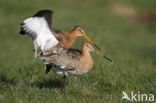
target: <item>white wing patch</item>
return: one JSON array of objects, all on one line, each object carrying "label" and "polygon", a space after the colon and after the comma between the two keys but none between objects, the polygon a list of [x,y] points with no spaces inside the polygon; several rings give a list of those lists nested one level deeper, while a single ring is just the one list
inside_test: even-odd
[{"label": "white wing patch", "polygon": [[36,42],[42,51],[46,51],[46,50],[51,48],[57,45],[59,41],[58,41],[49,28],[48,25],[47,20],[46,22],[45,18],[41,17],[32,17],[30,18],[29,18],[24,21],[25,25],[24,26],[27,30],[36,34],[37,35],[36,40]]}]

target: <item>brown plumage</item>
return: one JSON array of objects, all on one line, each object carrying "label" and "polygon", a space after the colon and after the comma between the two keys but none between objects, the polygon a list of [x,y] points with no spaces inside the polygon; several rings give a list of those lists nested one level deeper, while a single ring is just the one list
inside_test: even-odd
[{"label": "brown plumage", "polygon": [[46,51],[47,52],[53,52],[53,51],[57,52],[61,49],[59,48],[66,49],[72,46],[76,41],[78,36],[82,36],[97,48],[99,49],[99,47],[94,44],[86,35],[82,27],[80,26],[76,26],[69,32],[61,30],[55,31],[54,32],[55,36],[59,42],[56,46],[51,48]]},{"label": "brown plumage", "polygon": [[110,61],[111,61],[110,59],[104,56],[93,48],[91,44],[87,42],[85,42],[82,44],[82,48],[81,50],[83,51],[80,51],[76,49],[66,49],[68,50],[60,53],[54,53],[46,55],[43,55],[39,57],[43,59],[44,59],[58,66],[63,73],[68,73],[76,75],[80,75],[85,73],[89,71],[91,68],[92,70],[93,65],[93,61],[91,55],[90,56],[90,51],[92,51],[101,56],[105,58]]},{"label": "brown plumage", "polygon": [[65,84],[66,78],[67,73],[75,75],[80,75],[86,73],[91,70],[93,66],[93,62],[92,58],[90,54],[90,51],[92,51],[108,60],[111,62],[112,60],[104,56],[93,48],[91,44],[88,42],[84,42],[81,47],[81,51],[80,51],[77,49],[67,49],[66,51],[58,53],[54,53],[46,55],[39,56],[41,57],[39,58],[44,59],[54,64],[58,67],[59,67],[59,69],[58,73],[64,73],[63,81],[64,93],[65,95],[65,90],[66,82]]},{"label": "brown plumage", "polygon": [[[59,52],[72,46],[76,41],[78,36],[82,36],[83,37],[97,48],[99,49],[99,47],[92,42],[90,38],[88,38],[83,29],[81,26],[76,26],[69,32],[59,29],[56,28],[53,23],[53,11],[51,10],[40,10],[33,16],[24,20],[21,24],[21,29],[20,34],[25,35],[23,34],[28,34],[33,40],[35,51],[35,57],[37,57],[41,54],[54,53],[59,53]],[[48,73],[50,69],[47,70],[47,68],[51,68],[52,67],[47,65],[49,64],[46,62],[45,61],[46,67],[45,66],[46,71],[44,72]]]},{"label": "brown plumage", "polygon": [[[76,26],[69,32],[59,29],[58,29],[54,26],[52,18],[53,18],[53,11],[49,10],[41,10],[38,12],[33,16],[25,20],[21,23],[21,29],[20,34],[28,34],[31,38],[32,36],[33,41],[36,41],[36,38],[38,41],[38,38],[41,39],[44,43],[45,41],[47,46],[49,42],[48,39],[49,40],[53,40],[52,39],[49,34],[49,36],[48,38],[44,38],[44,34],[46,37],[46,33],[53,35],[53,36],[58,42],[59,43],[54,43],[55,44],[54,45],[47,49],[41,49],[45,47],[35,46],[38,47],[34,50],[37,52],[36,54],[40,53],[37,51],[41,50],[43,52],[57,52],[61,50],[59,49],[65,49],[70,47],[74,44],[77,39],[78,36],[82,36],[83,37],[89,42],[94,45],[95,45],[95,47],[99,49],[99,47],[92,42],[90,38],[86,35],[82,27],[80,26]],[[39,43],[37,44],[37,43],[33,45],[40,45]],[[52,41],[49,43],[52,43],[53,44],[53,42]],[[39,37],[43,36],[41,37],[43,38],[39,38]]]}]

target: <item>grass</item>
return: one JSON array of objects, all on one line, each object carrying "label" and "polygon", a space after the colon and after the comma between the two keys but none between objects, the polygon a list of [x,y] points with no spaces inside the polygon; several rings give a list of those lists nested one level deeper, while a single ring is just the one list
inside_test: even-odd
[{"label": "grass", "polygon": [[[142,93],[153,93],[156,97],[156,47],[155,49],[156,41],[156,27],[155,22],[144,24],[138,24],[115,13],[107,7],[112,3],[121,3],[125,5],[131,5],[136,10],[144,12],[155,10],[155,0],[146,1],[144,0],[125,0],[127,1],[99,0],[92,1],[88,0],[81,0],[77,1],[69,0],[65,1],[41,0],[22,0],[0,0],[0,7],[0,55],[0,103],[61,103],[59,102],[69,103],[109,103],[129,102],[125,100],[121,102],[122,91],[126,91],[127,93],[140,91]],[[20,25],[21,21],[31,16],[41,9],[50,9],[54,11],[54,22],[57,27],[69,31],[76,25],[81,25],[85,30],[88,36],[100,46],[102,53],[112,58],[113,62],[112,64],[92,53],[94,61],[94,66],[92,70],[86,74],[81,76],[74,76],[68,75],[67,92],[65,97],[61,94],[60,87],[60,80],[62,76],[56,75],[56,67],[47,75],[44,74],[44,66],[40,59],[34,59],[33,46],[32,40],[27,36],[23,36],[19,35]],[[85,41],[80,37],[73,47],[80,48],[80,42]]]}]

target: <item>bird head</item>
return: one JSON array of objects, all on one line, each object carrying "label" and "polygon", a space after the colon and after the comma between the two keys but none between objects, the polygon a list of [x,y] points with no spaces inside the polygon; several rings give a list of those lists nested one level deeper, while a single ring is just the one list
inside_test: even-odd
[{"label": "bird head", "polygon": [[111,62],[112,62],[112,60],[102,54],[95,49],[94,49],[92,44],[88,42],[84,42],[82,45],[84,49],[85,47],[85,50],[91,51],[96,53],[98,55],[106,59]]},{"label": "bird head", "polygon": [[75,26],[74,29],[77,35],[77,36],[81,36],[87,40],[87,41],[93,45],[98,49],[100,50],[100,48],[88,37],[81,26]]}]

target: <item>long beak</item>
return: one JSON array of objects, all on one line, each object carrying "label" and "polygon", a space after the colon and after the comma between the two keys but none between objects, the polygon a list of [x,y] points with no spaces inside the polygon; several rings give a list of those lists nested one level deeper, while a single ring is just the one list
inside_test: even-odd
[{"label": "long beak", "polygon": [[106,59],[111,62],[112,62],[112,60],[102,54],[94,49],[93,48],[93,52],[94,52],[98,55]]},{"label": "long beak", "polygon": [[101,49],[95,44],[93,42],[85,33],[83,33],[83,37],[89,42],[93,45],[99,50]]}]

